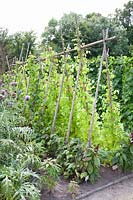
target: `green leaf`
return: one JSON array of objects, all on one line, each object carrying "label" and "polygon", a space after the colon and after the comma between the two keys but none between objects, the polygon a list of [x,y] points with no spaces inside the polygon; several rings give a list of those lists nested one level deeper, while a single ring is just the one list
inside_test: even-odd
[{"label": "green leaf", "polygon": [[123,152],[122,157],[125,162],[127,161],[127,158],[125,154]]},{"label": "green leaf", "polygon": [[89,174],[92,174],[93,172],[93,166],[89,161],[88,165],[88,169],[87,170]]},{"label": "green leaf", "polygon": [[131,144],[130,149],[131,154],[133,154],[133,144],[132,146]]},{"label": "green leaf", "polygon": [[100,159],[98,157],[94,157],[94,164],[96,167],[100,167]]},{"label": "green leaf", "polygon": [[82,179],[86,177],[87,176],[87,172],[84,172],[80,174],[80,178]]}]

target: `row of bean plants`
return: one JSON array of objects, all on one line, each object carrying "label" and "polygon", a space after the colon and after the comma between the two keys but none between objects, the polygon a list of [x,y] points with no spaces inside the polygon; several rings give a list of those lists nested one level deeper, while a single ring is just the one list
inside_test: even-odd
[{"label": "row of bean plants", "polygon": [[[82,180],[94,182],[98,178],[99,174],[100,164],[116,164],[123,168],[132,170],[133,162],[133,148],[132,117],[132,62],[132,58],[123,57],[115,58],[111,57],[109,60],[109,71],[107,71],[105,62],[103,62],[103,67],[96,110],[94,119],[92,135],[92,145],[88,147],[88,135],[95,93],[100,62],[100,57],[87,60],[84,52],[79,52],[79,55],[73,58],[67,54],[59,58],[53,56],[54,52],[50,51],[45,52],[41,59],[31,56],[24,65],[17,64],[11,71],[3,75],[0,82],[1,118],[3,121],[3,126],[1,123],[1,138],[0,142],[2,143],[0,151],[2,160],[0,167],[1,172],[0,177],[1,182],[0,187],[2,200],[7,199],[23,199],[21,198],[39,199],[40,187],[42,183],[51,188],[54,186],[60,170],[65,177],[80,181]],[[20,177],[24,177],[19,185],[17,179],[18,172],[12,175],[12,171],[19,170],[23,173]],[[110,87],[108,87],[107,78],[107,73],[110,73]],[[25,171],[30,174],[25,175]],[[110,98],[110,89],[112,93]],[[27,189],[30,185],[30,191]],[[7,190],[12,192],[8,194]]]}]

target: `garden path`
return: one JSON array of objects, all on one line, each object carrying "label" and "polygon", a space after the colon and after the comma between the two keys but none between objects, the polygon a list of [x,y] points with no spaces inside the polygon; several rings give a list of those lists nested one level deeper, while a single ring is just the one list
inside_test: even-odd
[{"label": "garden path", "polygon": [[133,178],[132,178],[125,180],[115,185],[109,187],[103,190],[97,192],[93,194],[88,197],[87,197],[82,200],[133,200]]}]

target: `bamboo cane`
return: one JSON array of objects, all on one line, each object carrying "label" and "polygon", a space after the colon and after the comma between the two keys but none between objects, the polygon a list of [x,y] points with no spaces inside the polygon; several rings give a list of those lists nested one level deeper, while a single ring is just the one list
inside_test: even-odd
[{"label": "bamboo cane", "polygon": [[51,62],[50,63],[50,64],[48,76],[48,80],[46,86],[45,92],[44,103],[46,103],[49,89],[49,85],[51,78],[51,74],[53,66]]},{"label": "bamboo cane", "polygon": [[11,70],[10,67],[9,60],[8,59],[8,55],[6,55],[6,60],[9,71]]},{"label": "bamboo cane", "polygon": [[27,60],[29,52],[30,45],[29,41],[28,44],[26,54],[25,60]]},{"label": "bamboo cane", "polygon": [[26,103],[26,97],[28,94],[29,87],[30,83],[30,77],[27,77],[26,83],[27,81],[26,86],[26,94],[24,102],[23,111],[24,112],[25,111]]},{"label": "bamboo cane", "polygon": [[[23,53],[24,48],[24,44],[23,42],[22,46],[19,58],[19,61],[21,61]],[[23,63],[23,62],[22,61],[22,63]]]},{"label": "bamboo cane", "polygon": [[75,87],[73,92],[73,96],[71,108],[69,119],[67,132],[65,142],[67,145],[68,143],[71,129],[72,120],[74,109],[74,108],[76,97],[78,86],[80,74],[81,70],[83,66],[82,57],[82,51],[84,51],[80,48],[80,44],[79,31],[78,32],[78,47],[80,55],[80,59],[78,71],[77,73]]},{"label": "bamboo cane", "polygon": [[[59,89],[59,92],[56,105],[54,116],[52,125],[51,130],[51,134],[53,134],[55,129],[55,125],[56,121],[59,108],[60,101],[62,93],[63,86],[65,77],[66,68],[67,58],[67,54],[64,54],[65,61],[64,62],[64,68],[61,81]],[[65,51],[64,42],[63,36],[61,33],[62,44],[64,52]]]},{"label": "bamboo cane", "polygon": [[92,114],[90,122],[90,127],[88,133],[88,146],[91,147],[91,140],[93,128],[94,120],[95,113],[97,101],[99,88],[101,76],[102,71],[103,63],[105,57],[106,45],[106,41],[107,39],[104,32],[103,33],[103,50],[101,59],[100,64],[98,78],[97,85],[96,89],[95,96],[92,109]]},{"label": "bamboo cane", "polygon": [[[109,103],[111,111],[112,114],[112,89],[111,85],[110,76],[108,62],[108,58],[109,54],[108,56],[109,51],[107,54],[107,49],[106,49],[105,50],[105,59],[106,65],[106,69],[107,73],[106,71],[107,75],[107,81],[109,92],[109,100],[110,102]],[[107,29],[106,34],[107,35],[108,34],[107,30],[108,31]],[[106,47],[106,45],[105,43],[105,49]]]}]

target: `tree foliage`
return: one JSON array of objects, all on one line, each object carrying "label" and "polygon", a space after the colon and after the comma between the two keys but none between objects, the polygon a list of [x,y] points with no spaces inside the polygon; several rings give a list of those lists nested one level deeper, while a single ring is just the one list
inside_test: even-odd
[{"label": "tree foliage", "polygon": [[4,29],[0,28],[0,72],[4,71],[4,70],[6,63],[6,55],[8,54],[8,50],[9,40],[8,33],[7,29]]},{"label": "tree foliage", "polygon": [[33,54],[35,51],[35,43],[36,37],[34,32],[32,31],[30,32],[19,32],[14,34],[10,36],[9,35],[10,43],[10,56],[15,57],[18,59],[20,58],[21,50],[22,52],[22,57],[24,61],[26,57],[26,54],[30,55],[29,54],[29,53]]},{"label": "tree foliage", "polygon": [[118,23],[122,25],[124,25],[122,26],[126,29],[127,33],[127,36],[129,44],[130,45],[132,46],[133,44],[133,36],[132,38],[133,34],[133,1],[131,0],[126,4],[124,5],[124,9],[116,9],[115,18],[115,19],[117,22]]},{"label": "tree foliage", "polygon": [[[34,32],[33,31],[29,32],[18,32],[10,36],[7,29],[2,29],[1,27],[0,32],[0,71],[5,71],[7,68],[8,62],[11,64],[16,61],[21,59],[22,60],[28,59],[26,58],[30,53],[34,54],[35,52],[36,40],[36,36]],[[6,57],[7,55],[7,59]],[[8,61],[7,60],[8,58]]]},{"label": "tree foliage", "polygon": [[[114,19],[109,17],[105,17],[98,13],[93,13],[89,14],[84,17],[82,15],[78,15],[75,13],[72,13],[68,14],[64,14],[64,16],[58,21],[55,19],[50,20],[42,35],[42,45],[51,45],[54,49],[56,51],[60,51],[62,50],[61,37],[61,32],[63,33],[65,46],[68,47],[73,48],[74,46],[75,40],[74,40],[77,28],[79,28],[81,35],[80,35],[82,43],[88,44],[89,43],[102,39],[103,35],[102,34],[102,30],[108,28],[109,30],[109,36],[117,36],[117,40],[111,43],[109,43],[109,47],[111,50],[110,54],[113,55],[122,55],[127,54],[129,49],[128,44],[127,34],[126,30],[122,24],[117,23]],[[101,45],[98,45],[98,47],[94,49],[95,48],[89,48],[90,52],[89,57],[98,56],[101,51]]]}]

